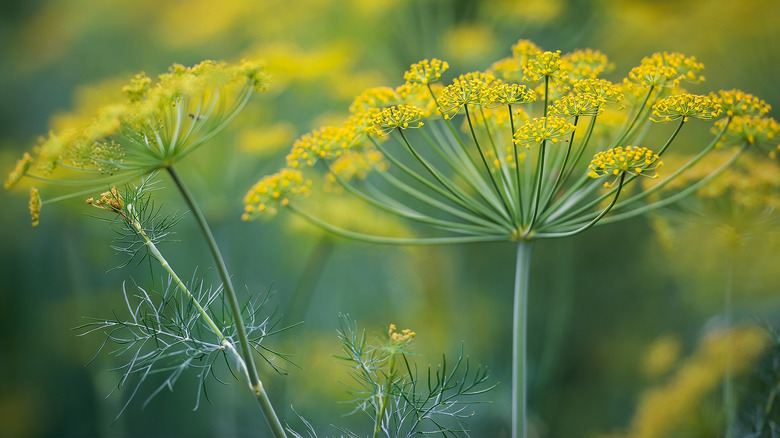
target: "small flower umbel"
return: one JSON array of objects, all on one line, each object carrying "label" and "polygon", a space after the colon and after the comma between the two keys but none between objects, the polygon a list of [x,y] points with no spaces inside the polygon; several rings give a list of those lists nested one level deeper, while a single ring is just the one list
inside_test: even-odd
[{"label": "small flower umbel", "polygon": [[[467,436],[466,421],[475,414],[467,406],[483,402],[474,399],[493,389],[498,384],[488,385],[489,376],[486,367],[472,367],[462,348],[453,365],[444,354],[438,367],[429,366],[422,376],[418,375],[417,367],[413,362],[413,350],[416,333],[408,329],[399,331],[393,323],[386,332],[372,341],[367,338],[365,330],[358,330],[357,324],[345,315],[341,315],[341,326],[338,332],[342,345],[342,354],[336,357],[348,367],[352,378],[348,393],[354,398],[348,402],[355,405],[353,413],[364,411],[373,421],[373,429],[371,435],[375,438],[382,436],[410,438],[419,435]],[[358,434],[348,431],[348,436],[366,436]]]},{"label": "small flower umbel", "polygon": [[168,168],[222,131],[244,108],[253,94],[267,89],[268,83],[262,64],[248,61],[233,64],[205,60],[192,68],[176,64],[154,81],[143,73],[136,75],[123,89],[124,99],[101,108],[89,119],[78,118],[69,126],[42,139],[36,148],[35,157],[26,152],[6,181],[5,188],[10,189],[25,177],[54,186],[88,188],[45,201],[49,203],[66,198],[80,196],[116,182],[126,182],[160,169]]},{"label": "small flower umbel", "polygon": [[[350,194],[378,208],[418,223],[419,237],[405,238],[354,232],[309,214],[301,197],[289,200],[287,209],[336,234],[375,243],[422,244],[510,241],[518,245],[514,315],[514,353],[513,436],[525,436],[525,305],[531,244],[536,240],[572,236],[595,226],[633,217],[680,200],[708,182],[749,147],[771,145],[777,123],[765,116],[767,108],[760,100],[736,90],[698,96],[680,86],[703,82],[701,62],[679,53],[659,53],[646,57],[619,84],[598,77],[614,68],[603,53],[584,49],[567,54],[543,50],[528,41],[519,41],[509,57],[495,63],[491,69],[456,76],[448,86],[435,82],[445,73],[444,62],[425,61],[412,65],[404,76],[407,82],[395,88],[381,87],[362,93],[350,107],[351,117],[341,126],[328,126],[305,135],[294,145],[287,163],[318,184],[317,169],[329,184],[336,182]],[[661,158],[681,134],[686,124],[715,121],[714,138],[678,170],[664,176]],[[723,167],[648,204],[649,196],[669,185],[724,141],[738,145]],[[353,178],[340,177],[338,161],[347,153],[382,154],[382,163]],[[249,194],[245,218],[262,216]],[[658,181],[652,188],[633,184],[638,177]],[[322,195],[306,202],[329,202]],[[645,138],[667,138],[649,145]],[[368,119],[368,125],[354,122]]]}]

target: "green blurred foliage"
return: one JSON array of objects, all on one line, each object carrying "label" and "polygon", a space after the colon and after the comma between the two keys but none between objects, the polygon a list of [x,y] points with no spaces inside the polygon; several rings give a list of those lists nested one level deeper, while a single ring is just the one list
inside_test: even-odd
[{"label": "green blurred foliage", "polygon": [[[348,313],[370,332],[382,332],[390,322],[416,330],[420,363],[436,364],[442,352],[455,355],[462,340],[473,361],[489,366],[496,381],[510,382],[510,310],[514,249],[510,243],[421,248],[381,247],[349,242],[291,226],[289,215],[263,224],[240,222],[242,195],[260,177],[277,169],[294,137],[317,126],[320,116],[344,114],[353,96],[369,85],[398,85],[408,64],[430,56],[448,60],[456,73],[479,69],[508,54],[510,45],[524,37],[549,50],[591,47],[605,52],[616,65],[615,81],[652,51],[681,51],[705,63],[707,80],[700,90],[740,88],[780,108],[780,90],[774,82],[780,56],[780,3],[772,0],[556,1],[337,0],[119,1],[105,2],[40,0],[0,5],[0,96],[0,168],[10,171],[17,157],[52,127],[57,114],[104,99],[103,93],[88,91],[108,79],[128,79],[134,72],[160,73],[173,62],[191,65],[203,59],[235,59],[249,55],[267,58],[273,78],[272,90],[259,96],[230,129],[182,163],[181,170],[208,216],[236,283],[252,293],[276,290],[274,302],[286,323],[305,323],[270,340],[302,367],[280,377],[267,367],[260,368],[283,419],[296,424],[290,405],[317,425],[349,424],[339,383],[347,374],[331,356],[340,352],[335,330],[339,313]],[[121,284],[160,285],[161,271],[143,264],[134,270],[106,271],[123,260],[108,247],[112,234],[78,199],[45,206],[39,228],[30,229],[22,189],[1,193],[0,310],[0,436],[262,436],[263,420],[242,383],[209,386],[212,402],[194,413],[195,379],[179,381],[175,393],[164,392],[142,409],[143,393],[116,422],[114,418],[128,396],[122,389],[109,395],[118,378],[107,355],[85,367],[102,340],[99,336],[75,337],[71,329],[88,316],[104,316],[122,307]],[[646,219],[597,228],[572,239],[538,243],[532,267],[529,338],[532,424],[540,436],[595,436],[628,428],[647,382],[642,376],[642,358],[655,338],[671,332],[680,339],[684,354],[691,353],[710,325],[717,324],[718,303],[717,281],[698,281],[717,275],[717,252],[679,258],[664,252]],[[764,318],[777,326],[780,307],[776,277],[746,268],[738,274],[738,297],[751,297],[751,287],[760,291],[761,298],[734,302],[737,319]],[[216,283],[208,254],[193,222],[185,218],[177,229],[176,240],[162,247],[172,264],[186,278],[196,269]],[[510,385],[502,383],[473,421],[474,436],[507,436]],[[184,204],[167,190],[158,198],[168,211],[186,211]],[[711,267],[680,275],[685,263]]]}]

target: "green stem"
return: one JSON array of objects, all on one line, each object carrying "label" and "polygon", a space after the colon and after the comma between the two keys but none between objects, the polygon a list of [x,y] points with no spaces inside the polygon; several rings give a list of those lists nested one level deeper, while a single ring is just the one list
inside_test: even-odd
[{"label": "green stem", "polygon": [[526,438],[527,434],[527,373],[526,369],[527,359],[527,312],[530,266],[532,245],[531,240],[519,240],[518,245],[514,291],[513,317],[512,384],[512,438]]},{"label": "green stem", "polygon": [[[736,414],[736,394],[734,389],[733,362],[732,358],[735,353],[732,345],[727,345],[726,356],[725,371],[723,381],[723,401],[725,410],[726,422],[726,438],[735,438]],[[724,288],[724,324],[727,331],[732,330],[732,318],[733,314],[732,305],[732,300],[734,284],[734,276],[736,256],[733,250],[729,254],[725,271]]]},{"label": "green stem", "polygon": [[509,233],[493,234],[484,234],[464,236],[438,237],[423,238],[407,237],[393,237],[379,236],[356,232],[344,229],[331,224],[315,217],[297,208],[291,203],[287,207],[291,211],[314,225],[339,236],[364,242],[379,244],[408,245],[454,244],[465,243],[495,241],[501,241],[509,239]]},{"label": "green stem", "polygon": [[175,169],[171,166],[166,168],[192,212],[208,245],[217,266],[236,327],[241,352],[247,371],[250,387],[256,398],[275,437],[280,438],[286,438],[286,433],[273,407],[261,381],[258,376],[237,296],[223,258],[214,238],[210,228],[204,216],[191,193]]},{"label": "green stem", "polygon": [[378,438],[381,432],[383,419],[387,411],[387,408],[389,401],[390,392],[392,388],[395,364],[396,360],[396,354],[391,352],[389,362],[389,367],[387,380],[387,384],[383,393],[378,394],[380,405],[379,403],[378,412],[375,421],[375,425],[373,438]]},{"label": "green stem", "polygon": [[537,233],[534,235],[538,238],[544,238],[565,237],[578,234],[592,227],[598,222],[615,206],[624,184],[626,172],[620,174],[619,184],[615,196],[607,207],[592,220],[584,225],[569,231],[564,232],[542,233]]}]

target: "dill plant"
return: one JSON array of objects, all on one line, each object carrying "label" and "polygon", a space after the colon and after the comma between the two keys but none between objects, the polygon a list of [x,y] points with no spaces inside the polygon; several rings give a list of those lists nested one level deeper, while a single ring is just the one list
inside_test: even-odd
[{"label": "dill plant", "polygon": [[[477,398],[495,388],[497,384],[489,385],[489,375],[486,367],[472,367],[462,348],[455,362],[448,365],[446,356],[442,355],[441,363],[434,369],[430,364],[422,374],[410,356],[414,356],[413,346],[416,333],[409,329],[398,330],[395,324],[391,324],[383,336],[370,341],[365,330],[359,330],[355,321],[351,320],[348,315],[340,315],[340,326],[338,336],[342,344],[342,354],[335,357],[350,369],[350,381],[343,382],[351,399],[345,403],[355,406],[349,415],[361,412],[367,415],[373,423],[372,437],[410,437],[418,435],[440,434],[444,436],[469,436],[467,420],[475,414],[468,409],[473,405],[487,402]],[[307,433],[312,438],[318,436],[316,429],[300,415]],[[356,438],[363,436],[348,429],[339,429],[342,436]],[[303,438],[302,434],[289,428],[293,436]]]},{"label": "dill plant", "polygon": [[[5,189],[13,188],[23,177],[51,186],[71,188],[65,195],[44,199],[36,187],[31,188],[30,204],[33,226],[38,224],[42,206],[61,200],[84,196],[114,186],[91,204],[116,214],[123,231],[117,249],[134,255],[141,249],[165,269],[170,279],[158,298],[139,286],[135,294],[124,292],[130,319],[96,321],[81,327],[87,331],[105,331],[109,340],[117,344],[116,354],[132,352],[130,362],[122,368],[122,383],[132,375],[139,376],[139,386],[151,373],[171,373],[153,395],[165,387],[171,388],[185,368],[197,368],[201,387],[212,370],[214,360],[222,354],[247,381],[275,437],[287,436],[258,374],[253,353],[263,351],[261,340],[274,331],[270,320],[259,316],[264,299],[240,304],[229,272],[209,226],[194,196],[176,169],[178,162],[226,128],[245,107],[253,95],[269,88],[263,64],[252,61],[233,63],[206,61],[192,67],[175,64],[155,81],[143,73],[136,75],[123,89],[125,99],[99,109],[93,117],[75,121],[69,126],[42,139],[33,154],[25,153],[6,180]],[[186,202],[209,248],[222,283],[218,288],[207,288],[194,279],[187,285],[172,269],[156,246],[176,220],[156,218],[159,211],[150,205],[151,176],[159,171],[166,172]],[[140,186],[132,185],[141,178]]]},{"label": "dill plant", "polygon": [[[447,85],[441,84],[449,63],[436,59],[422,60],[405,72],[402,86],[370,88],[354,99],[344,124],[316,129],[294,141],[284,169],[260,179],[246,194],[244,220],[275,216],[282,207],[335,234],[368,242],[387,244],[448,244],[495,241],[512,241],[517,247],[513,311],[513,357],[512,436],[527,436],[526,331],[529,273],[533,244],[538,240],[573,236],[596,226],[632,218],[683,199],[729,168],[737,158],[751,148],[775,154],[778,145],[755,140],[777,138],[777,123],[762,110],[741,102],[758,99],[737,89],[699,96],[683,88],[703,82],[701,62],[680,53],[656,53],[643,59],[617,84],[600,77],[615,68],[603,53],[588,48],[567,53],[545,51],[526,39],[514,44],[511,56],[498,61],[485,70],[458,75]],[[329,202],[321,190],[336,187],[381,210],[418,223],[414,236],[387,236],[379,228],[373,233],[358,232],[324,220],[306,208],[305,196],[317,192],[314,202]],[[677,170],[663,175],[663,157],[687,124],[714,121],[714,138]],[[657,199],[650,199],[696,165],[732,133],[742,133],[736,145],[716,168]],[[640,178],[659,181],[651,189],[634,183]]]}]

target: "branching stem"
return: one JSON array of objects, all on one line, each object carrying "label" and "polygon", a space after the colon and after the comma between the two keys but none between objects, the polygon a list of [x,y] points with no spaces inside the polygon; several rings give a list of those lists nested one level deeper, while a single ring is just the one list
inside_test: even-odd
[{"label": "branching stem", "polygon": [[223,283],[235,324],[242,357],[247,369],[250,387],[256,398],[275,437],[280,438],[286,438],[286,433],[273,407],[261,381],[258,376],[247,334],[243,319],[241,315],[241,309],[229,274],[223,258],[207,222],[191,193],[175,169],[171,166],[166,168],[192,212],[210,249]]}]

